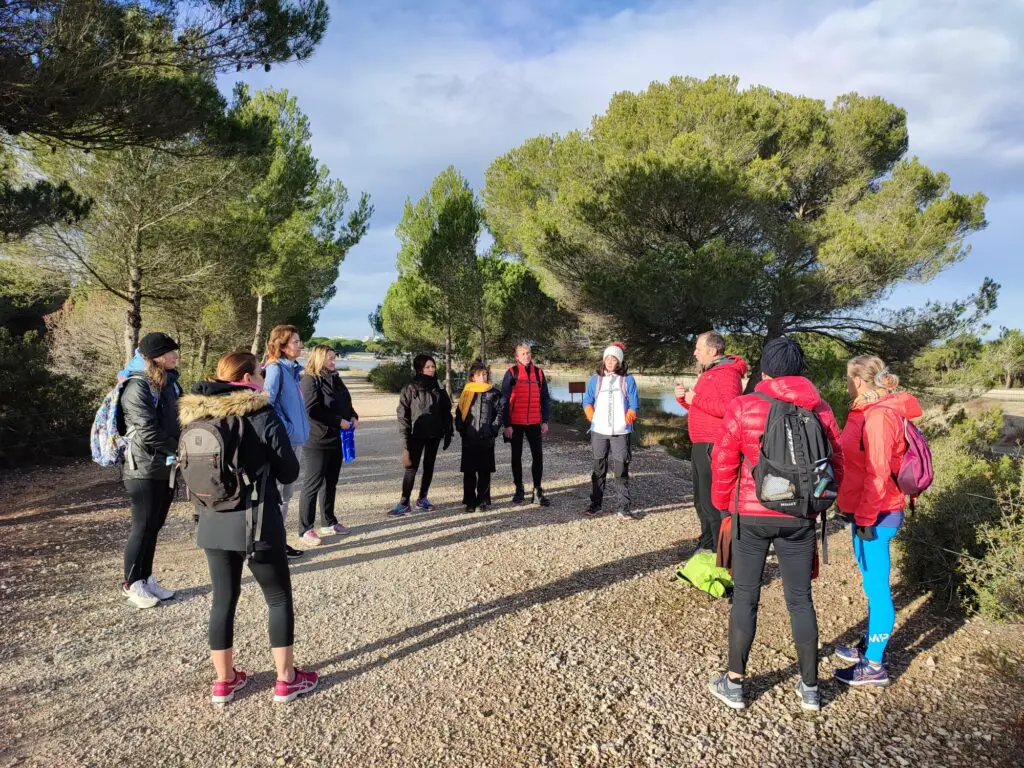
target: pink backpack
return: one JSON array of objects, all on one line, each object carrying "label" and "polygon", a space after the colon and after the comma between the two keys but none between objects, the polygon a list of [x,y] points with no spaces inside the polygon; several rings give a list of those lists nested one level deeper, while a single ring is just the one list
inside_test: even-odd
[{"label": "pink backpack", "polygon": [[904,430],[904,436],[907,447],[899,472],[894,476],[894,480],[901,491],[911,499],[910,506],[913,511],[915,499],[932,484],[934,477],[932,455],[927,440],[924,435],[909,419],[903,418]]}]

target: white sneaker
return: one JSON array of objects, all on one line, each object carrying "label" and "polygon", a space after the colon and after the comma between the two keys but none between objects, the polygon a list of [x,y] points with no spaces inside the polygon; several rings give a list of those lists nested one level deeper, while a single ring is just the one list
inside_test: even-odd
[{"label": "white sneaker", "polygon": [[158,583],[155,576],[151,575],[145,582],[146,588],[148,592],[162,601],[171,599],[175,596],[175,592],[167,589]]},{"label": "white sneaker", "polygon": [[322,542],[315,530],[310,529],[300,536],[300,540],[306,548],[318,547]]},{"label": "white sneaker", "polygon": [[341,535],[343,536],[348,535],[352,532],[341,523],[338,523],[330,526],[325,526],[318,529],[317,532],[320,537],[335,535]]},{"label": "white sneaker", "polygon": [[146,582],[142,580],[137,580],[129,586],[125,584],[122,585],[122,592],[135,607],[142,609],[155,607],[159,604],[160,600],[147,589]]}]

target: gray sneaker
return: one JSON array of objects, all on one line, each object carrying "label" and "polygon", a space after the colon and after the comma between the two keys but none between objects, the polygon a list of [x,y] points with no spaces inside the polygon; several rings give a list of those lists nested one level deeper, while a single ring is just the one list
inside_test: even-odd
[{"label": "gray sneaker", "polygon": [[804,710],[817,712],[821,710],[820,695],[820,690],[818,686],[812,688],[805,685],[802,680],[798,680],[796,690],[801,699],[801,706]]},{"label": "gray sneaker", "polygon": [[737,684],[730,681],[727,673],[722,673],[721,675],[714,678],[709,682],[708,688],[711,693],[729,707],[737,710],[745,708],[746,705],[743,696],[743,691],[742,684]]}]

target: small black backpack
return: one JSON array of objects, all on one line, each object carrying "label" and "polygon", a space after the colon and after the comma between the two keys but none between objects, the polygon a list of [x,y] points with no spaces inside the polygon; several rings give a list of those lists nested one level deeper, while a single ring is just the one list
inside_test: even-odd
[{"label": "small black backpack", "polygon": [[757,499],[767,509],[802,518],[827,511],[835,502],[838,490],[832,465],[833,452],[825,430],[817,414],[794,404],[767,396],[762,393],[753,393],[772,404],[760,442],[759,461],[752,469]]},{"label": "small black backpack", "polygon": [[180,472],[188,490],[190,500],[198,506],[210,511],[223,512],[232,511],[242,507],[246,494],[255,491],[253,482],[246,473],[240,462],[240,452],[246,427],[246,420],[238,415],[220,418],[194,421],[185,428],[180,436],[175,471]]}]

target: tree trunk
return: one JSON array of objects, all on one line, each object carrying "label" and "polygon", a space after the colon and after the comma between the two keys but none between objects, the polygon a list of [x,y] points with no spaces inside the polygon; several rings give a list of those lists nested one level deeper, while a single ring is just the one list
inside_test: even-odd
[{"label": "tree trunk", "polygon": [[201,336],[198,355],[198,372],[201,377],[205,373],[209,351],[210,341],[210,336],[207,332]]},{"label": "tree trunk", "polygon": [[1011,389],[1013,385],[1013,376],[1012,372],[1007,372],[1005,376],[1005,389]]},{"label": "tree trunk", "polygon": [[129,304],[125,317],[124,337],[126,365],[130,362],[138,345],[142,322],[141,303],[141,270],[138,266],[138,254],[141,249],[141,236],[137,234],[136,238],[135,253],[128,266],[128,279],[127,292]]},{"label": "tree trunk", "polygon": [[446,327],[445,350],[445,364],[446,368],[445,375],[445,386],[449,396],[452,397],[451,377],[452,369],[452,326],[449,322]]},{"label": "tree trunk", "polygon": [[263,322],[264,304],[264,295],[261,293],[257,295],[257,303],[256,322],[254,336],[250,351],[254,355],[259,355],[261,347]]}]

